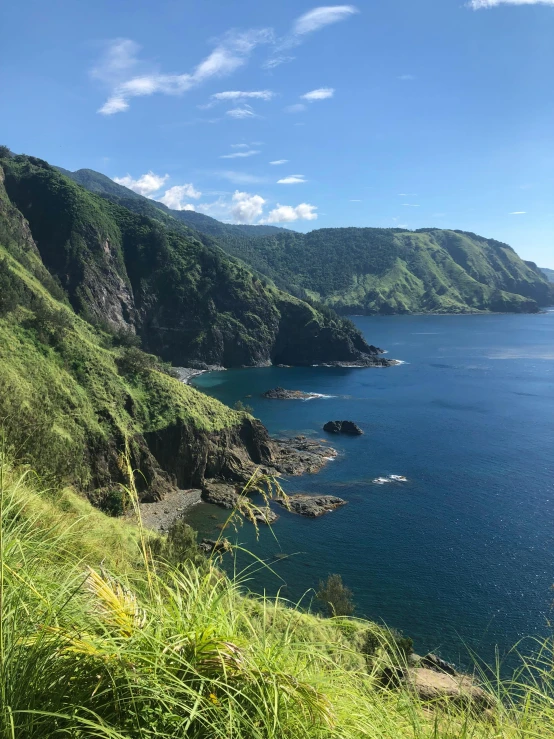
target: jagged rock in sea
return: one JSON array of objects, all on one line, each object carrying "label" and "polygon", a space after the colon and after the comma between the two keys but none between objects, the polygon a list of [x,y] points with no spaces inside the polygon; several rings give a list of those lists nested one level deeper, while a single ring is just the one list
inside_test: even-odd
[{"label": "jagged rock in sea", "polygon": [[297,390],[289,390],[278,386],[263,393],[262,396],[269,399],[281,399],[285,400],[290,399],[306,399],[320,397],[317,393],[309,393]]},{"label": "jagged rock in sea", "polygon": [[339,497],[329,495],[313,496],[297,494],[283,498],[278,498],[277,501],[280,505],[295,513],[308,517],[318,517],[348,503]]},{"label": "jagged rock in sea", "polygon": [[323,430],[330,433],[352,435],[363,435],[363,430],[352,421],[330,421],[324,425]]}]

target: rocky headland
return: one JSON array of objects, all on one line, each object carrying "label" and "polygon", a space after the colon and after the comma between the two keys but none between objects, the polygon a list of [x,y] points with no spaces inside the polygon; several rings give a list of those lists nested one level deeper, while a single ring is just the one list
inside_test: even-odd
[{"label": "rocky headland", "polygon": [[321,397],[321,395],[316,393],[312,393],[296,390],[289,390],[278,386],[263,393],[262,397],[270,399],[287,400],[298,400],[296,399],[305,400]]},{"label": "rocky headland", "polygon": [[291,512],[308,517],[318,517],[347,504],[347,501],[332,495],[323,495],[317,496],[298,494],[277,498],[276,502]]}]

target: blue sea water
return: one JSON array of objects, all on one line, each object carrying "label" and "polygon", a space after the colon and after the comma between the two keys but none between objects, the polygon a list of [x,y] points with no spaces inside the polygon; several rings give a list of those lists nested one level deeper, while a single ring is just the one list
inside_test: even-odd
[{"label": "blue sea water", "polygon": [[[337,494],[349,504],[318,520],[306,519],[281,510],[273,535],[266,527],[257,542],[253,527],[246,522],[235,537],[249,550],[270,563],[276,574],[254,565],[249,586],[258,591],[280,592],[295,601],[328,574],[338,572],[354,593],[359,614],[397,628],[414,638],[417,651],[438,649],[443,656],[464,664],[470,647],[490,662],[497,644],[502,655],[522,637],[549,633],[554,583],[554,311],[534,315],[360,317],[354,319],[368,341],[382,347],[406,364],[387,369],[277,368],[235,370],[205,374],[194,381],[198,388],[231,405],[239,399],[250,405],[272,434],[305,434],[322,439],[325,421],[345,418],[359,423],[365,436],[330,438],[340,456],[318,474],[284,480],[286,492]],[[214,536],[227,513],[202,503],[190,515],[191,522],[204,535]],[[310,401],[266,400],[260,394],[277,385],[330,396]],[[408,483],[376,485],[371,480],[389,474],[406,475]],[[276,561],[278,552],[294,556]]]}]

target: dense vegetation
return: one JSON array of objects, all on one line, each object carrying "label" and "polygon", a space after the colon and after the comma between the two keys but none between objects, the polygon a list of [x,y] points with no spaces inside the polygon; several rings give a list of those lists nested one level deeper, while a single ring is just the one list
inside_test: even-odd
[{"label": "dense vegetation", "polygon": [[470,233],[435,229],[422,229],[415,232],[405,232],[398,229],[343,228],[315,230],[307,234],[287,233],[252,240],[238,249],[235,244],[222,243],[225,247],[264,274],[280,278],[282,285],[293,284],[314,298],[344,313],[381,313],[440,312],[451,313],[489,311],[532,312],[553,300],[552,288],[535,264],[523,262],[508,245]]},{"label": "dense vegetation", "polygon": [[32,157],[17,156],[3,158],[6,196],[27,220],[44,265],[66,292],[75,311],[92,322],[138,333],[145,349],[174,363],[183,365],[194,361],[231,366],[277,363],[298,364],[337,360],[354,360],[370,349],[352,324],[330,313],[322,313],[310,305],[280,291],[257,276],[242,263],[229,257],[213,244],[203,242],[191,231],[168,216],[165,221],[131,211],[88,192],[65,177],[45,162]]},{"label": "dense vegetation", "polygon": [[414,232],[395,229],[355,228],[320,229],[307,234],[261,226],[243,226],[223,224],[210,217],[188,211],[174,211],[118,185],[105,176],[88,169],[67,174],[87,188],[139,212],[154,214],[157,210],[163,220],[171,217],[216,240],[227,253],[244,261],[259,273],[268,277],[280,288],[317,306],[322,303],[342,313],[381,313],[439,312],[448,313],[492,311],[505,312],[531,312],[554,301],[554,292],[535,264],[521,260],[509,245],[466,232],[425,228]]}]

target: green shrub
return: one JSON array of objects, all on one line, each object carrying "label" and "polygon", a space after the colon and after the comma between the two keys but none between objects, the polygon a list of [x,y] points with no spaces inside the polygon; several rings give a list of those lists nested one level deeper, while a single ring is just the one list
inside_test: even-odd
[{"label": "green shrub", "polygon": [[324,609],[329,616],[349,616],[353,614],[355,609],[352,591],[343,583],[341,575],[337,574],[332,574],[324,581],[320,581],[316,597],[323,605]]}]

